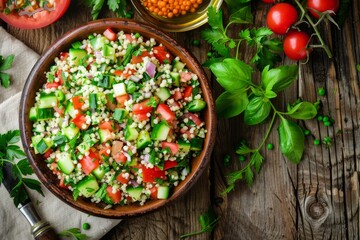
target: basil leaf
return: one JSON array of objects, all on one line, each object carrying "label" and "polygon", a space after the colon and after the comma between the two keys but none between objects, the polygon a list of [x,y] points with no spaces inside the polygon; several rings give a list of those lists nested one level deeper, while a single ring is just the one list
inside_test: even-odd
[{"label": "basil leaf", "polygon": [[239,60],[235,59],[227,58],[222,62],[211,64],[210,68],[213,73],[217,78],[217,80],[222,87],[227,91],[232,92],[237,90],[244,89],[248,87],[251,80],[251,76],[253,71],[254,71],[252,67]]},{"label": "basil leaf", "polygon": [[219,117],[228,118],[230,118],[238,115],[244,111],[249,101],[247,95],[246,91],[240,90],[242,91],[237,91],[232,93],[226,91],[219,96],[216,101],[216,112]]},{"label": "basil leaf", "polygon": [[317,114],[317,110],[313,103],[307,102],[301,102],[297,104],[294,107],[286,113],[289,116],[296,119],[302,119],[300,120],[310,119],[314,118]]},{"label": "basil leaf", "polygon": [[286,157],[288,159],[292,162],[296,164],[298,164],[300,161],[302,157],[304,149],[304,140],[305,138],[302,130],[297,124],[282,117],[281,122],[278,129],[280,145],[280,149],[281,151]]},{"label": "basil leaf", "polygon": [[253,22],[253,16],[251,12],[251,7],[249,6],[246,6],[242,7],[238,10],[230,15],[230,22],[242,24],[246,24],[247,23],[249,24]]},{"label": "basil leaf", "polygon": [[279,92],[285,89],[289,86],[297,79],[298,73],[298,66],[296,65],[291,65],[287,66],[283,66],[269,70],[269,66],[265,67],[262,72],[262,84],[263,88],[267,91],[271,90],[275,92]]},{"label": "basil leaf", "polygon": [[268,116],[270,114],[271,106],[270,102],[266,98],[260,97],[255,97],[250,100],[250,101],[245,110],[244,120],[247,125],[255,125],[260,123],[264,121]]},{"label": "basil leaf", "polygon": [[2,71],[10,69],[14,60],[14,55],[12,54],[8,56],[4,59],[3,60],[0,64],[0,71]]}]

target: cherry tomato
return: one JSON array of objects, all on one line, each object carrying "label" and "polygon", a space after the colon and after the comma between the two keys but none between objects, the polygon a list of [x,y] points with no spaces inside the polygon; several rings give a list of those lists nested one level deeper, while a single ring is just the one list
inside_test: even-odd
[{"label": "cherry tomato", "polygon": [[275,0],[262,0],[262,2],[272,4],[270,3],[275,3]]},{"label": "cherry tomato", "polygon": [[290,27],[297,21],[298,17],[298,13],[294,6],[290,4],[286,3],[279,3],[270,8],[270,9],[267,15],[267,24],[268,26],[274,33],[279,34],[286,34]]},{"label": "cherry tomato", "polygon": [[316,10],[317,12],[321,12],[330,11],[328,10],[335,12],[339,9],[339,0],[308,0],[307,2],[307,6],[310,12],[314,17],[319,18],[319,15],[314,11],[312,10]]},{"label": "cherry tomato", "polygon": [[10,25],[20,28],[27,29],[32,29],[41,28],[49,25],[56,21],[65,13],[69,6],[71,0],[54,0],[54,10],[49,11],[45,10],[36,13],[31,16],[24,15],[20,16],[17,12],[13,12],[9,14],[0,13],[0,18]]},{"label": "cherry tomato", "polygon": [[307,46],[310,38],[308,34],[304,32],[298,31],[292,31],[285,37],[284,42],[284,46],[283,44],[284,51],[287,57],[293,60],[301,60],[307,58],[308,52],[312,49],[308,49]]}]

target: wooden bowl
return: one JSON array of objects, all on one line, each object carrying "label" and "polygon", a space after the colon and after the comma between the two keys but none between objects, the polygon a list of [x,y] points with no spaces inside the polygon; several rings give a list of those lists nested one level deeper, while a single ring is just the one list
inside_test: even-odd
[{"label": "wooden bowl", "polygon": [[[107,19],[100,20],[91,22],[67,33],[62,37],[47,50],[36,63],[31,72],[24,87],[20,103],[19,122],[23,146],[29,160],[36,174],[42,183],[54,194],[60,199],[74,208],[92,215],[111,218],[120,218],[142,214],[159,208],[183,195],[197,181],[209,162],[215,138],[216,116],[214,110],[214,104],[207,78],[202,68],[196,59],[186,50],[180,46],[172,39],[162,32],[152,27],[129,20]],[[207,107],[204,114],[207,132],[203,150],[200,155],[192,160],[192,170],[185,180],[175,187],[169,199],[165,200],[151,200],[147,202],[142,206],[135,204],[124,206],[117,205],[110,209],[104,209],[105,204],[96,204],[91,202],[87,199],[81,197],[76,201],[74,201],[70,190],[64,189],[59,187],[59,181],[48,167],[41,155],[36,155],[31,147],[32,127],[33,123],[29,119],[29,113],[30,109],[35,103],[35,97],[36,93],[43,85],[46,81],[46,77],[44,73],[54,64],[54,59],[63,51],[67,51],[70,47],[72,42],[84,39],[91,33],[102,33],[107,28],[111,28],[116,31],[122,30],[128,33],[132,32],[138,33],[147,38],[154,38],[157,42],[161,43],[168,48],[173,55],[179,56],[182,61],[185,62],[187,67],[199,77],[205,101],[207,102]]]}]

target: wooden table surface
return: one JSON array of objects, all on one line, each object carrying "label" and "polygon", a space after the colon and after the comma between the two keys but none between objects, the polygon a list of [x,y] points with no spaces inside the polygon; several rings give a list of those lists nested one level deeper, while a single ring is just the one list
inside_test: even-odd
[{"label": "wooden table surface", "polygon": [[[280,108],[300,97],[308,101],[317,101],[317,88],[324,87],[328,94],[320,98],[323,104],[322,113],[330,116],[336,121],[334,125],[328,128],[314,120],[306,123],[306,128],[310,129],[316,138],[334,137],[333,147],[315,146],[311,137],[306,139],[306,148],[302,162],[298,165],[291,164],[279,152],[277,144],[278,140],[277,132],[275,128],[268,141],[276,144],[274,151],[263,150],[266,160],[251,189],[243,183],[236,185],[235,191],[225,196],[221,195],[226,185],[224,174],[239,168],[238,162],[235,158],[234,149],[241,139],[247,139],[250,145],[256,145],[263,136],[267,126],[247,127],[242,120],[242,116],[226,120],[220,119],[218,123],[218,135],[209,168],[194,187],[182,198],[156,212],[147,215],[125,220],[104,236],[104,240],[132,239],[141,240],[176,239],[182,234],[199,230],[198,216],[212,206],[221,218],[213,233],[198,235],[194,239],[359,239],[360,218],[359,209],[360,133],[360,73],[356,71],[356,66],[360,61],[360,1],[354,0],[351,5],[346,22],[341,31],[331,26],[322,27],[322,33],[333,53],[333,59],[328,59],[323,51],[314,51],[308,64],[301,64],[299,80],[274,103]],[[37,30],[21,30],[2,24],[8,31],[38,53],[42,54],[55,41],[67,31],[91,20],[90,12],[77,6],[77,1],[72,1],[70,8],[61,20],[50,26]],[[191,45],[191,40],[201,38],[198,29],[184,33],[169,34],[177,40],[179,44],[190,50],[203,63],[210,47],[202,41],[200,47]],[[265,25],[265,17],[270,5],[258,3],[253,4],[256,10],[256,26]],[[210,80],[215,98],[223,91],[206,69]],[[233,156],[231,167],[223,167],[223,156],[230,152]],[[104,12],[100,17],[112,17],[112,13]],[[290,60],[284,60],[283,64],[290,64]],[[249,50],[243,49],[244,57]]]}]

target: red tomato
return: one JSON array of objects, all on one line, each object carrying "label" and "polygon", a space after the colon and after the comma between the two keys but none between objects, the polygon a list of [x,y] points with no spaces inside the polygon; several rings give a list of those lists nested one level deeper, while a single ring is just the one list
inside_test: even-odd
[{"label": "red tomato", "polygon": [[99,128],[102,129],[108,129],[110,131],[114,131],[113,124],[113,122],[109,121],[105,122],[107,121],[100,123]]},{"label": "red tomato", "polygon": [[131,64],[135,64],[144,62],[143,61],[143,58],[151,55],[149,53],[148,51],[144,51],[140,54],[142,55],[137,56],[133,56],[131,60]]},{"label": "red tomato", "polygon": [[58,165],[55,161],[51,163],[51,165],[50,169],[52,170],[53,174],[57,175],[61,173],[61,171],[59,171],[58,166]]},{"label": "red tomato", "polygon": [[192,95],[193,87],[191,86],[187,86],[184,91],[184,95],[183,93],[184,98],[187,98],[191,96]]},{"label": "red tomato", "polygon": [[262,2],[267,3],[275,3],[275,0],[262,0]]},{"label": "red tomato", "polygon": [[124,108],[125,106],[125,102],[130,99],[129,95],[127,94],[119,96],[116,97],[117,104],[118,102],[119,107]]},{"label": "red tomato", "polygon": [[63,116],[64,114],[64,108],[60,108],[56,106],[53,107],[56,112],[59,113],[60,116]]},{"label": "red tomato", "polygon": [[133,113],[137,115],[138,114],[146,114],[151,112],[153,108],[154,107],[150,106],[147,105],[149,101],[148,99],[146,100],[145,100],[139,103],[135,104],[134,103],[133,109]]},{"label": "red tomato", "polygon": [[111,41],[116,41],[117,37],[116,34],[112,29],[108,28],[104,31],[103,35]]},{"label": "red tomato", "polygon": [[129,40],[131,43],[134,39],[135,40],[133,36],[130,34],[125,34],[126,41],[127,40]]},{"label": "red tomato", "polygon": [[165,104],[166,103],[162,103],[158,105],[156,112],[160,114],[163,119],[170,122],[171,121],[175,120],[176,118],[175,113],[171,111],[170,107]]},{"label": "red tomato", "polygon": [[187,113],[186,113],[182,116],[185,118],[189,118],[191,120],[198,126],[202,124],[202,122],[199,117],[195,114],[189,112]]},{"label": "red tomato", "polygon": [[165,171],[158,171],[154,168],[147,168],[144,166],[142,166],[143,180],[143,182],[154,183],[156,178],[164,180],[166,179]]},{"label": "red tomato", "polygon": [[274,5],[269,11],[267,15],[267,24],[268,26],[274,33],[279,34],[286,34],[290,27],[297,21],[298,17],[298,13],[294,6],[290,4],[286,3],[281,3]]},{"label": "red tomato", "polygon": [[298,31],[294,31],[292,32],[291,32],[285,37],[284,42],[284,46],[283,44],[284,51],[287,57],[293,60],[301,60],[307,58],[309,50],[310,51],[312,50],[307,47],[310,38],[309,35],[304,32]]},{"label": "red tomato", "polygon": [[83,127],[84,123],[86,126],[86,119],[85,115],[81,114],[78,114],[72,121],[78,128],[83,129],[84,129]]},{"label": "red tomato", "polygon": [[64,181],[65,177],[63,176],[60,180],[59,186],[62,188],[67,189],[69,188],[65,185]]},{"label": "red tomato", "polygon": [[125,72],[127,73],[124,73],[124,70],[116,70],[114,71],[114,75],[119,76],[121,76],[126,79],[133,75],[136,71],[135,69],[129,69]]},{"label": "red tomato", "polygon": [[177,101],[181,99],[183,98],[181,97],[183,97],[181,92],[178,90],[176,90],[173,95],[173,98]]},{"label": "red tomato", "polygon": [[120,202],[122,198],[121,192],[122,191],[118,190],[114,193],[113,194],[112,187],[113,186],[109,186],[105,189],[107,190],[107,195],[114,203],[118,203]]},{"label": "red tomato", "polygon": [[179,151],[179,145],[175,143],[169,142],[163,142],[161,143],[162,149],[164,149],[169,148],[173,156],[174,155]]},{"label": "red tomato", "polygon": [[173,59],[173,57],[169,52],[164,46],[155,46],[157,47],[153,47],[154,56],[158,59],[161,64],[165,63],[163,62],[171,63]]},{"label": "red tomato", "polygon": [[103,160],[111,155],[110,154],[109,152],[111,152],[111,147],[108,145],[102,144],[104,145],[100,145],[99,156],[101,160]]},{"label": "red tomato", "polygon": [[84,101],[81,96],[74,96],[71,100],[74,106],[74,109],[81,110],[82,107],[84,103]]},{"label": "red tomato", "polygon": [[50,157],[50,156],[53,151],[51,148],[49,149],[43,154],[44,158],[46,158],[46,159]]},{"label": "red tomato", "polygon": [[55,75],[55,77],[59,78],[59,82],[58,82],[61,86],[64,82],[63,75],[62,74],[62,70],[57,70],[54,75]]},{"label": "red tomato", "polygon": [[150,190],[151,194],[150,192],[150,197],[153,199],[159,199],[157,198],[158,188],[156,187],[152,187]]},{"label": "red tomato", "polygon": [[113,156],[114,160],[118,163],[120,163],[125,164],[127,160],[127,157],[123,154],[125,153],[119,152],[117,154],[116,152]]},{"label": "red tomato", "polygon": [[164,164],[164,169],[165,171],[172,168],[176,167],[178,164],[176,161],[165,161]]},{"label": "red tomato", "polygon": [[[0,18],[10,25],[20,28],[27,29],[32,29],[41,28],[51,24],[56,21],[65,13],[69,6],[71,0],[54,0],[54,10],[50,11],[43,10],[30,16],[24,15],[21,16],[15,11],[9,14],[0,13]],[[2,0],[0,2],[4,2]]]},{"label": "red tomato", "polygon": [[180,74],[180,79],[182,82],[186,82],[192,79],[192,77],[191,73],[187,72],[183,72],[181,73]]},{"label": "red tomato", "polygon": [[53,82],[51,83],[47,83],[45,84],[45,88],[51,89],[52,88],[58,88],[60,85],[61,84],[57,82]]},{"label": "red tomato", "polygon": [[136,114],[135,117],[140,121],[148,120],[150,118],[146,115],[148,114]]},{"label": "red tomato", "polygon": [[60,60],[62,60],[62,61],[67,59],[69,57],[69,53],[67,52],[60,52]]},{"label": "red tomato", "polygon": [[99,158],[97,154],[90,150],[88,155],[86,156],[85,154],[84,157],[79,161],[80,165],[81,163],[82,169],[86,175],[88,175],[95,169],[99,166]]},{"label": "red tomato", "polygon": [[330,11],[337,12],[339,8],[339,0],[308,0],[307,3],[307,7],[312,15],[317,18],[321,17],[314,11],[321,12]]},{"label": "red tomato", "polygon": [[[129,181],[129,177],[125,177],[124,175],[125,174],[121,172],[117,175],[116,179],[117,181],[123,184],[127,184]],[[129,174],[128,176],[130,176]]]}]

